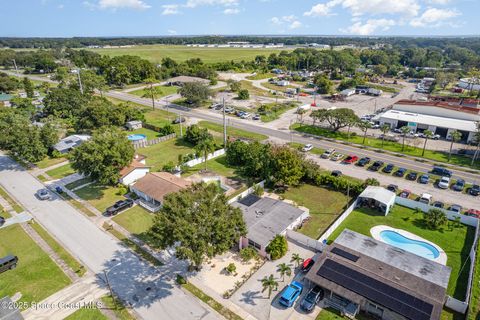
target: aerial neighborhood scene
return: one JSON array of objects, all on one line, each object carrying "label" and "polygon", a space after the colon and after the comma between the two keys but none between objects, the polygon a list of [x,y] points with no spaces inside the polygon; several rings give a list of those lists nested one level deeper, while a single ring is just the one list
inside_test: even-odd
[{"label": "aerial neighborhood scene", "polygon": [[28,0],[0,2],[0,320],[130,320],[134,319],[185,320],[480,320],[480,35],[480,2],[456,0],[341,0],[294,1],[268,0],[92,0],[86,1]]}]

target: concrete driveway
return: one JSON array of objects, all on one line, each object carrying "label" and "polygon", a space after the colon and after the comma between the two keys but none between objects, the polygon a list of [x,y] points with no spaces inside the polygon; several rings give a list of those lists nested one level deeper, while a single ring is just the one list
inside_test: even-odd
[{"label": "concrete driveway", "polygon": [[4,228],[17,223],[22,223],[30,221],[32,218],[32,217],[29,213],[25,212],[20,213],[10,218],[6,219],[6,220],[3,226],[0,227],[0,229]]},{"label": "concrete driveway", "polygon": [[[296,272],[289,277],[286,276],[284,283],[276,270],[279,264],[284,263],[291,264],[292,272],[295,267],[290,261],[293,253],[299,253],[302,258],[306,259],[315,255],[313,251],[293,243],[289,242],[289,250],[285,256],[278,260],[274,261],[268,261],[230,298],[231,302],[235,303],[256,318],[262,320],[311,319],[315,319],[316,314],[321,310],[319,308],[310,314],[306,314],[299,309],[299,303],[304,294],[309,290],[305,287],[303,295],[297,301],[294,308],[285,308],[278,305],[278,299],[284,287],[294,279],[298,281],[302,281],[304,275]],[[268,291],[262,292],[262,286],[261,279],[270,275],[271,273],[276,277],[279,284],[278,291],[273,291],[270,300],[268,297]]]}]

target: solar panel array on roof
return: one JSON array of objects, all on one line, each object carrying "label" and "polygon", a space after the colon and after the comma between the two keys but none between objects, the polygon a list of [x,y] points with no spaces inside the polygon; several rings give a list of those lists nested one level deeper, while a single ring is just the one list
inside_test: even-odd
[{"label": "solar panel array on roof", "polygon": [[324,263],[317,272],[318,275],[343,287],[365,297],[370,300],[383,306],[411,320],[429,320],[433,309],[432,304],[426,302],[402,291],[382,282],[365,275],[332,260],[326,259]]},{"label": "solar panel array on roof", "polygon": [[261,199],[261,198],[253,194],[251,194],[237,201],[240,203],[248,207],[249,207]]},{"label": "solar panel array on roof", "polygon": [[342,257],[354,262],[356,262],[359,258],[359,257],[346,251],[341,249],[337,247],[335,247],[329,252],[331,252]]}]

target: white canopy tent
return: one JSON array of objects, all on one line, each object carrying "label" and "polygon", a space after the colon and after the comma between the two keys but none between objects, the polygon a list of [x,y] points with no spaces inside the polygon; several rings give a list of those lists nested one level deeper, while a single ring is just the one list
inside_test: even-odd
[{"label": "white canopy tent", "polygon": [[368,206],[377,208],[381,210],[385,215],[389,215],[388,214],[395,202],[396,194],[393,192],[386,189],[382,187],[374,186],[368,186],[359,196],[357,202],[359,206]]}]

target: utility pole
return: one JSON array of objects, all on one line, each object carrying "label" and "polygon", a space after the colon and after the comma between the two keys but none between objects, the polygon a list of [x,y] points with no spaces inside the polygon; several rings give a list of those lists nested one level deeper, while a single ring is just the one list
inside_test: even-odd
[{"label": "utility pole", "polygon": [[81,93],[84,94],[83,88],[81,80],[80,71],[80,67],[78,70],[77,68],[77,73],[79,84],[79,88]]},{"label": "utility pole", "polygon": [[471,162],[471,166],[473,167],[475,161],[478,155],[478,154],[480,147],[480,136],[479,138],[479,142],[478,142],[476,150],[474,154]]},{"label": "utility pole", "polygon": [[104,269],[103,273],[104,271],[105,280],[110,292],[110,294],[112,298],[115,308],[116,308],[116,300],[114,296],[113,291],[110,284],[107,273]]},{"label": "utility pole", "polygon": [[223,126],[224,144],[224,148],[228,147],[227,146],[227,130],[226,119],[225,102],[225,97],[223,96]]},{"label": "utility pole", "polygon": [[180,130],[180,137],[183,137],[183,130],[182,123],[184,118],[183,118],[181,114],[179,114]]},{"label": "utility pole", "polygon": [[15,58],[14,60],[13,58],[13,62],[15,69],[15,70],[18,75],[18,68],[16,62]]}]

